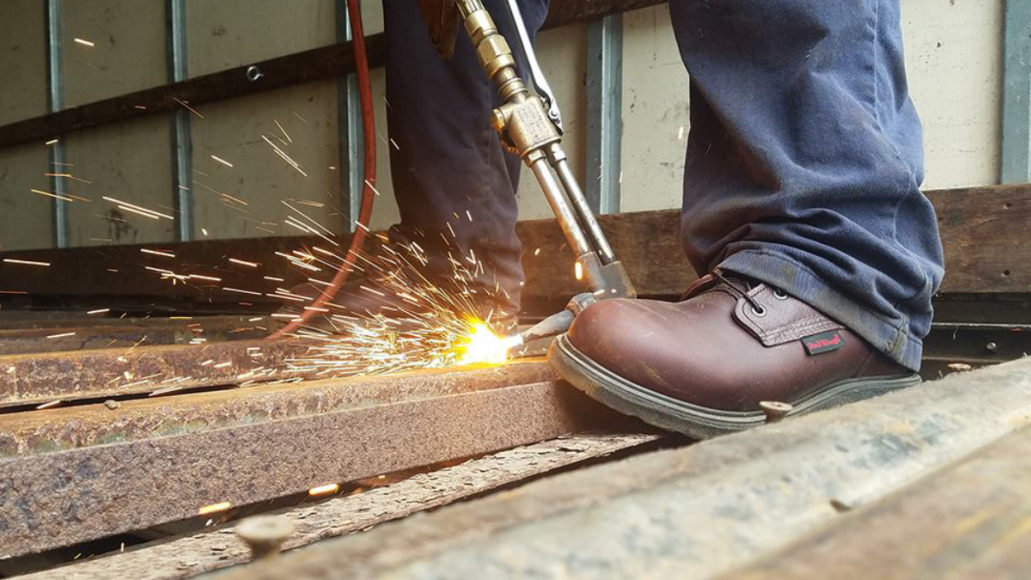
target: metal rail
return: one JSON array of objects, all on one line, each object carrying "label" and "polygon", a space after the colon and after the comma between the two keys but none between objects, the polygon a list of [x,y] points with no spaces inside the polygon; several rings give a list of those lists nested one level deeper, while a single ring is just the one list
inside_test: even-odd
[{"label": "metal rail", "polygon": [[[190,112],[182,108],[172,114],[172,143],[173,191],[176,225],[176,240],[182,242],[194,239],[194,214],[192,160],[192,138],[190,130]],[[169,80],[173,83],[183,82],[187,80],[186,0],[167,0],[167,23]]]},{"label": "metal rail", "polygon": [[1005,2],[1004,67],[1002,101],[1002,134],[1000,183],[1022,183],[1031,182],[1031,3],[1014,0]]},{"label": "metal rail", "polygon": [[213,343],[202,345],[177,345],[0,356],[0,408],[140,394],[159,394],[212,386],[308,377],[305,373],[291,372],[286,368],[286,360],[302,355],[308,347],[292,342],[273,342],[256,340]]},{"label": "metal rail", "polygon": [[[64,93],[62,15],[62,0],[46,0],[45,6],[46,24],[46,38],[48,111],[53,115],[60,115],[65,108]],[[64,131],[59,131],[49,135],[50,188],[55,197],[52,202],[54,246],[58,248],[65,248],[71,246],[68,204],[65,179],[62,174],[67,163],[66,146],[63,141]]]},{"label": "metal rail", "polygon": [[592,209],[598,213],[619,213],[621,206],[622,105],[623,23],[622,14],[614,14],[588,24],[587,55],[587,103],[585,195]]}]

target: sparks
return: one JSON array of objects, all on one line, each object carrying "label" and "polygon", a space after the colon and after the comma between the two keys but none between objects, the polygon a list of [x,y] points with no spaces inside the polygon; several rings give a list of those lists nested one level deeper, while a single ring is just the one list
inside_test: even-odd
[{"label": "sparks", "polygon": [[89,47],[95,47],[95,43],[81,38],[76,37],[76,38],[72,39],[77,43],[84,46]]},{"label": "sparks", "polygon": [[145,248],[141,248],[139,252],[165,257],[172,258],[176,257],[174,253],[169,251],[154,250]]},{"label": "sparks", "polygon": [[69,202],[74,201],[73,199],[65,195],[57,194],[33,188],[34,189],[30,189],[30,192],[64,201]]},{"label": "sparks", "polygon": [[234,168],[233,164],[227,161],[212,154],[209,156],[214,160],[227,166],[227,167]]},{"label": "sparks", "polygon": [[311,496],[316,496],[336,493],[339,489],[339,485],[335,483],[331,483],[314,487],[308,490],[308,494]]},{"label": "sparks", "polygon": [[186,102],[179,99],[173,96],[173,98],[176,102],[182,106],[201,119],[204,119],[204,116],[196,110],[190,107]]},{"label": "sparks", "polygon": [[258,296],[262,296],[262,293],[247,290],[228,287],[223,287],[222,289],[223,291],[239,293]]},{"label": "sparks", "polygon": [[493,332],[482,320],[469,320],[469,327],[467,335],[461,339],[456,348],[457,352],[456,364],[465,365],[484,363],[500,364],[505,362],[509,356],[509,351],[515,344],[519,337],[502,337]]},{"label": "sparks", "polygon": [[231,503],[227,501],[208,505],[201,507],[198,511],[198,515],[204,515],[226,511],[231,507]]},{"label": "sparks", "polygon": [[114,198],[106,196],[102,196],[102,199],[112,203],[115,203],[119,209],[121,209],[156,219],[161,218],[169,219],[174,221],[175,217],[152,210]]},{"label": "sparks", "polygon": [[6,263],[24,265],[47,267],[51,266],[51,264],[47,262],[27,260],[23,260],[10,258],[5,258],[3,261]]}]

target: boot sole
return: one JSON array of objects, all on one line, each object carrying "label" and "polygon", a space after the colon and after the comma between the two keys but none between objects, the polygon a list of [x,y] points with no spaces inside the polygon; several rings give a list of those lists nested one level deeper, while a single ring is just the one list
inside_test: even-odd
[{"label": "boot sole", "polygon": [[[666,430],[678,432],[699,439],[703,439],[759,426],[766,423],[766,415],[760,411],[728,411],[691,404],[648,389],[626,379],[603,367],[576,349],[569,341],[565,334],[555,340],[549,348],[547,359],[562,378],[593,399],[621,413],[636,417],[649,424]],[[839,381],[787,402],[794,407],[788,416],[794,416],[843,405],[918,385],[923,381],[916,373],[901,376],[869,377]]]}]

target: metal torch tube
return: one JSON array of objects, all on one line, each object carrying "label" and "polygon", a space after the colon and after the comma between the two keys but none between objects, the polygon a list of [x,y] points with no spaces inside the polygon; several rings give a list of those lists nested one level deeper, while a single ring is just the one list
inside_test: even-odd
[{"label": "metal torch tube", "polygon": [[478,0],[458,0],[456,3],[459,10],[463,18],[467,18],[471,14],[477,10],[484,9],[484,5]]},{"label": "metal torch tube", "polygon": [[580,256],[594,251],[579,226],[573,211],[545,159],[541,157],[529,162],[529,167],[536,177],[555,215],[560,217],[559,223],[566,238],[575,244],[576,255]]},{"label": "metal torch tube", "polygon": [[573,174],[564,152],[558,143],[552,143],[548,149],[548,157],[551,164],[555,169],[563,185],[581,224],[585,226],[604,263],[610,263],[615,260],[614,253],[605,236],[582,191],[576,178]]}]

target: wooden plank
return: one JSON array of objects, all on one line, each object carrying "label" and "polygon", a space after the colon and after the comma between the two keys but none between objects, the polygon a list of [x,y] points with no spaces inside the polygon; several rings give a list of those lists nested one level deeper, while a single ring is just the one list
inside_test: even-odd
[{"label": "wooden plank", "polygon": [[[255,417],[237,426],[178,432],[157,432],[150,438],[101,444],[54,452],[22,455],[0,460],[0,558],[24,555],[205,514],[208,506],[238,506],[295,494],[329,482],[344,482],[541,441],[569,433],[615,425],[627,425],[626,420],[557,381],[472,390],[456,394],[416,397],[384,404],[365,404],[308,415],[272,420]],[[368,379],[347,384],[371,398],[378,384]],[[396,388],[382,396],[397,397]]]},{"label": "wooden plank", "polygon": [[1031,185],[1023,184],[1014,186],[998,186],[953,190],[942,190],[927,192],[937,212],[946,262],[946,275],[941,291],[959,293],[1031,293],[1031,265],[1027,259],[1026,247],[1031,243]]},{"label": "wooden plank", "polygon": [[[51,262],[49,269],[0,263],[0,276],[7,281],[1,290],[23,291],[33,295],[172,296],[228,303],[274,300],[267,296],[254,296],[220,290],[227,287],[266,293],[306,281],[306,275],[275,254],[329,245],[317,237],[284,237],[168,244],[0,253],[0,257]],[[1031,264],[1018,249],[1031,241],[1031,184],[927,191],[937,212],[948,270],[941,292],[1002,294],[1031,292]],[[663,210],[599,216],[601,225],[641,294],[645,296],[677,296],[696,276],[683,255],[679,233],[679,211]],[[575,279],[572,254],[555,220],[520,221],[516,230],[524,244],[523,265],[526,273],[525,302],[559,303],[583,289]],[[168,268],[180,273],[219,277],[222,281],[174,285],[146,267]],[[143,249],[173,250],[177,257],[173,260],[139,251]],[[257,269],[230,262],[229,257],[261,264]],[[285,282],[270,281],[261,276],[281,277]]]},{"label": "wooden plank", "polygon": [[779,549],[841,517],[834,505],[854,506],[885,497],[1023,427],[1031,410],[1031,359],[963,374],[869,400],[673,450],[659,451],[547,478],[511,492],[445,508],[428,515],[378,527],[366,533],[327,542],[230,572],[225,580],[245,579],[368,578],[553,577],[558,570],[564,577],[650,578],[709,578]]},{"label": "wooden plank", "polygon": [[908,487],[891,497],[842,516],[832,525],[799,541],[793,545],[728,574],[725,578],[740,580],[783,580],[799,578],[831,578],[842,580],[933,578],[942,580],[953,579],[1022,578],[1031,570],[1031,475],[1031,428],[1025,428],[952,466]]},{"label": "wooden plank", "polygon": [[[283,547],[288,550],[304,546],[323,539],[349,534],[386,522],[431,509],[607,455],[640,447],[662,437],[652,433],[583,433],[508,450],[428,473],[416,475],[396,483],[348,496],[273,512],[291,521],[296,531]],[[79,580],[177,580],[247,562],[250,558],[249,549],[233,532],[234,522],[194,534],[157,542],[101,558],[83,559],[59,570]],[[24,576],[24,580],[40,580],[53,577],[55,570]]]}]

